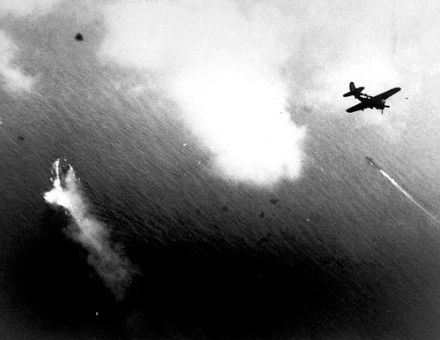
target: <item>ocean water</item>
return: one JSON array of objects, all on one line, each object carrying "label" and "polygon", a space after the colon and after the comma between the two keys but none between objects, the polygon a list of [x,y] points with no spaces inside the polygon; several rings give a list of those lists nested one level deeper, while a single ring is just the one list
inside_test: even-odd
[{"label": "ocean water", "polygon": [[[42,23],[25,29],[11,22],[12,31],[23,41],[24,50],[21,62],[31,72],[43,75],[35,94],[15,96],[0,90],[0,113],[3,123],[0,127],[0,266],[0,333],[11,338],[219,338],[438,338],[440,334],[440,226],[410,201],[364,160],[370,155],[406,190],[435,215],[439,208],[440,185],[436,173],[440,160],[431,147],[418,143],[424,134],[430,135],[429,146],[435,145],[434,131],[425,126],[423,131],[404,136],[399,144],[391,141],[370,127],[358,127],[355,119],[317,112],[309,108],[291,106],[289,110],[297,123],[307,125],[308,133],[303,146],[306,156],[301,177],[293,182],[285,181],[272,188],[259,188],[227,181],[211,174],[212,157],[186,127],[177,110],[164,110],[159,102],[166,100],[153,94],[140,97],[120,91],[128,69],[116,74],[98,61],[95,52],[103,33],[93,26],[82,28],[88,41],[82,45],[74,41],[72,32],[75,24],[58,25],[57,33]],[[56,158],[66,158],[81,181],[82,192],[89,202],[91,213],[108,228],[111,238],[136,269],[122,299],[116,299],[87,261],[87,251],[65,234],[71,219],[63,209],[48,205],[42,195],[51,189],[51,167]],[[52,20],[60,23],[67,18],[60,16]],[[36,36],[45,38],[43,48]]]}]

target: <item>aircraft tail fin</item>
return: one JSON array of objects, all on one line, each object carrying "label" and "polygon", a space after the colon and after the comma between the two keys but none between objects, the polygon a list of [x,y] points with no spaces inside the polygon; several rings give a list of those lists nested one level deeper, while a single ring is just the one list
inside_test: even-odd
[{"label": "aircraft tail fin", "polygon": [[356,87],[354,83],[355,82],[350,82],[349,87],[350,91],[346,93],[343,95],[344,97],[353,96],[357,97],[361,94],[362,90],[364,90],[365,87],[361,87],[357,88]]},{"label": "aircraft tail fin", "polygon": [[349,86],[350,92],[355,91],[356,90],[356,86],[355,86],[354,82],[350,82]]}]

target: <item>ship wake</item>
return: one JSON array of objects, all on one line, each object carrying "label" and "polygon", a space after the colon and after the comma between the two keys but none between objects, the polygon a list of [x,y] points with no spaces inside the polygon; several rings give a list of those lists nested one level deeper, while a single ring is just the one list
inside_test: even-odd
[{"label": "ship wake", "polygon": [[436,221],[438,223],[440,223],[440,222],[435,215],[434,215],[430,212],[422,205],[410,194],[395,181],[388,173],[381,169],[379,169],[379,171],[383,177],[384,177],[397,189],[411,202],[432,219]]}]

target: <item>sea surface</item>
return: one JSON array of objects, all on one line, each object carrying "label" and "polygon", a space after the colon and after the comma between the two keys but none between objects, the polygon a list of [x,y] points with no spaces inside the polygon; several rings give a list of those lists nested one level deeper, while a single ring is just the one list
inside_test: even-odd
[{"label": "sea surface", "polygon": [[[303,148],[305,155],[301,177],[294,181],[283,181],[270,188],[228,181],[213,174],[213,157],[187,126],[177,108],[162,103],[170,100],[154,93],[128,95],[124,88],[130,69],[115,74],[114,67],[100,63],[95,53],[103,34],[92,26],[81,29],[88,41],[79,44],[74,40],[75,22],[68,21],[54,32],[45,24],[35,24],[32,30],[10,22],[11,29],[24,45],[20,63],[40,77],[36,92],[25,95],[14,95],[0,90],[0,235],[0,333],[2,338],[30,339],[34,338],[73,339],[106,338],[194,338],[207,339],[246,338],[393,338],[436,339],[440,338],[440,224],[420,210],[364,160],[369,155],[424,207],[436,215],[440,208],[440,159],[436,154],[437,138],[432,127],[420,118],[422,113],[414,111],[413,115],[421,128],[413,127],[397,141],[387,138],[373,126],[359,126],[355,118],[293,105],[288,108],[295,123],[308,126]],[[87,251],[68,236],[65,230],[72,221],[64,210],[47,204],[42,195],[51,189],[51,167],[56,158],[65,158],[75,170],[94,216],[108,228],[112,239],[136,269],[123,299],[116,299],[87,261]],[[44,46],[35,38],[35,32],[45,39]],[[66,19],[60,13],[59,23]]]}]

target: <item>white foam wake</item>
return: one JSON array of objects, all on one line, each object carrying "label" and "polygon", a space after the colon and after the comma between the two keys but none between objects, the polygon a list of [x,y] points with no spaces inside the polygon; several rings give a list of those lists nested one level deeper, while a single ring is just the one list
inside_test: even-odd
[{"label": "white foam wake", "polygon": [[89,253],[88,262],[93,266],[108,288],[110,288],[117,298],[122,298],[126,288],[128,286],[133,269],[128,259],[124,257],[118,248],[110,239],[109,231],[105,224],[100,221],[90,212],[89,205],[86,197],[81,189],[80,181],[71,165],[67,164],[67,170],[60,169],[60,160],[58,159],[53,163],[52,170],[52,178],[53,188],[44,194],[44,200],[54,206],[58,206],[63,207],[70,216],[72,221],[67,230],[69,236],[73,239],[81,244]]},{"label": "white foam wake", "polygon": [[415,205],[431,218],[437,222],[440,223],[436,216],[431,213],[425,208],[415,199],[403,188],[394,180],[391,176],[381,169],[378,171],[395,187],[402,193]]}]

